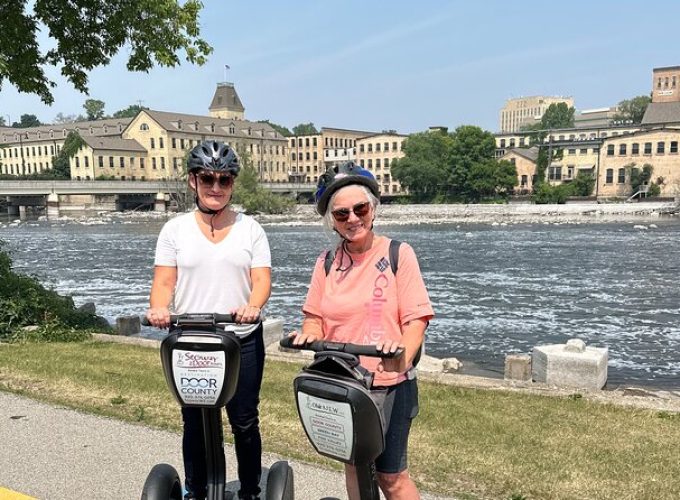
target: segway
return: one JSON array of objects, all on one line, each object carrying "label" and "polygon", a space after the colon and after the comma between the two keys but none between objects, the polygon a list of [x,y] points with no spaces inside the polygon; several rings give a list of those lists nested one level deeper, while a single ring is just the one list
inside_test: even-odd
[{"label": "segway", "polygon": [[[240,343],[234,331],[243,326],[234,324],[232,315],[214,314],[171,315],[170,333],[162,340],[160,351],[163,369],[168,386],[179,404],[184,407],[200,408],[203,421],[207,471],[207,500],[225,500],[226,468],[223,448],[222,409],[233,396],[237,387],[240,365]],[[183,500],[183,495],[180,478],[175,468],[168,464],[157,464],[151,469],[143,488],[141,500]],[[293,474],[288,462],[278,461],[269,470],[265,500],[293,500]],[[148,320],[142,317],[142,323],[148,326]]]},{"label": "segway", "polygon": [[377,351],[375,346],[323,341],[317,341],[302,345],[293,345],[293,337],[286,337],[280,341],[280,346],[289,349],[302,349],[315,351],[314,359],[294,380],[294,390],[299,417],[306,434],[313,447],[320,454],[356,467],[360,500],[376,500],[380,499],[375,470],[375,459],[384,451],[384,424],[382,414],[370,393],[373,379],[373,374],[359,365],[358,355],[387,358],[397,357],[403,355],[403,348],[388,354]]}]

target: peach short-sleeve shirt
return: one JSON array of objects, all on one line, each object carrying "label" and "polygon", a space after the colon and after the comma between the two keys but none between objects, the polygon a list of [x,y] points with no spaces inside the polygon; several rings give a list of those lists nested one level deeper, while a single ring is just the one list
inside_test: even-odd
[{"label": "peach short-sleeve shirt", "polygon": [[[353,265],[346,253],[340,249],[336,252],[335,259],[327,277],[324,268],[325,251],[316,261],[303,312],[321,317],[325,340],[370,345],[374,345],[383,340],[401,341],[402,327],[409,322],[416,319],[430,320],[434,314],[415,254],[411,246],[405,243],[400,244],[397,276],[392,273],[389,261],[389,238],[379,237],[377,244],[364,254],[352,254]],[[389,386],[400,382],[406,378],[405,373],[378,371],[379,358],[361,357],[361,365],[375,373],[374,385]]]}]

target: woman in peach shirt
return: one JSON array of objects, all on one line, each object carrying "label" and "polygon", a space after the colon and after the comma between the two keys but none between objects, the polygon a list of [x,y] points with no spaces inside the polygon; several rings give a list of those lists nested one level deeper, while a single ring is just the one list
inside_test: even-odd
[{"label": "woman in peach shirt", "polygon": [[[384,402],[385,436],[386,448],[376,461],[378,483],[387,500],[411,500],[419,498],[418,491],[407,470],[407,447],[411,421],[418,413],[418,392],[413,363],[423,343],[425,330],[433,313],[414,250],[404,242],[398,246],[398,271],[393,274],[390,260],[390,238],[373,233],[373,224],[379,202],[379,187],[372,173],[351,162],[327,171],[320,179],[316,196],[317,212],[324,217],[324,224],[341,237],[327,274],[324,264],[327,251],[323,252],[317,260],[303,311],[305,315],[301,331],[293,341],[297,345],[322,339],[333,341],[375,345],[378,351],[393,352],[402,347],[405,354],[396,359],[361,358],[361,365],[374,373],[373,390],[386,394]],[[350,500],[359,499],[354,466],[346,465],[346,484]]]}]

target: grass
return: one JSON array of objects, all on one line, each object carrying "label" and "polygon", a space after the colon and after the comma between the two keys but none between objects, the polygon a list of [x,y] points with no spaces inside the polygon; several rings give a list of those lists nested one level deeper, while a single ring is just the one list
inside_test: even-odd
[{"label": "grass", "polygon": [[[678,499],[680,495],[680,417],[674,413],[632,409],[596,403],[575,397],[550,397],[508,392],[461,388],[420,381],[420,414],[413,426],[409,450],[410,470],[421,487],[430,492],[469,499]],[[174,431],[180,431],[179,411],[165,384],[157,350],[136,346],[91,341],[86,343],[18,344],[0,344],[0,389],[89,412]],[[261,424],[265,449],[299,460],[320,463],[339,469],[338,464],[318,456],[307,442],[297,417],[291,383],[301,365],[268,361],[261,398]]]}]

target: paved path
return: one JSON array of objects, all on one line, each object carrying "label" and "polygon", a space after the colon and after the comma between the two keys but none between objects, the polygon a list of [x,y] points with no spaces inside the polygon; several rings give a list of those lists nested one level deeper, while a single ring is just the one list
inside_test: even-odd
[{"label": "paved path", "polygon": [[[0,500],[13,497],[5,490],[12,490],[40,499],[58,500],[65,499],[139,499],[147,473],[155,463],[166,462],[175,465],[183,478],[180,435],[48,405],[0,391]],[[290,460],[295,476],[295,499],[300,500],[316,500],[325,496],[335,496],[341,499],[346,498],[342,474]],[[227,460],[227,478],[236,478],[235,459],[232,446],[226,446]],[[263,458],[263,465],[267,467],[281,458],[267,454]],[[229,490],[237,490],[237,483],[233,481],[229,483]],[[427,495],[423,499],[436,500],[435,496]]]}]

